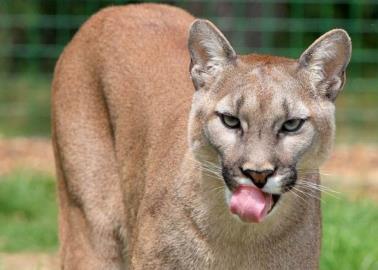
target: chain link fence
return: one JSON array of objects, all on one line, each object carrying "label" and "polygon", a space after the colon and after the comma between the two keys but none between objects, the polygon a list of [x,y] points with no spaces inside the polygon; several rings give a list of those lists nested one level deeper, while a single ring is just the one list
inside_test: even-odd
[{"label": "chain link fence", "polygon": [[[207,18],[213,21],[225,34],[239,53],[248,53],[252,52],[274,54],[296,58],[320,35],[333,28],[345,28],[351,36],[353,44],[353,55],[348,71],[347,93],[356,93],[351,100],[341,102],[349,109],[344,113],[339,114],[339,121],[354,121],[354,124],[361,124],[360,128],[372,128],[378,132],[377,116],[378,88],[378,0],[290,0],[271,0],[259,1],[237,0],[171,0],[162,2],[184,8],[197,17]],[[19,113],[29,107],[19,105],[17,98],[14,106],[4,99],[4,89],[1,85],[3,77],[14,77],[21,78],[26,76],[50,78],[56,61],[63,48],[72,37],[83,22],[91,15],[106,6],[142,2],[142,1],[110,0],[0,0],[0,119],[13,109]],[[17,82],[19,90],[18,96],[22,96],[29,85]],[[354,104],[358,92],[363,94],[364,103]],[[33,113],[36,108],[30,104],[30,109]]]},{"label": "chain link fence", "polygon": [[[353,41],[353,56],[350,69],[350,73],[354,79],[375,80],[378,74],[378,1],[315,0],[286,0],[266,1],[228,0],[212,1],[188,0],[186,1],[165,1],[167,3],[183,7],[196,16],[211,19],[224,31],[234,46],[240,53],[261,52],[296,57],[317,37],[323,33],[333,28],[345,28],[350,34]],[[87,0],[83,1],[67,0],[1,0],[0,6],[0,52],[1,72],[22,72],[29,71],[45,73],[51,73],[55,62],[63,47],[72,37],[82,23],[92,14],[105,6],[122,4],[139,1],[111,0]]]}]

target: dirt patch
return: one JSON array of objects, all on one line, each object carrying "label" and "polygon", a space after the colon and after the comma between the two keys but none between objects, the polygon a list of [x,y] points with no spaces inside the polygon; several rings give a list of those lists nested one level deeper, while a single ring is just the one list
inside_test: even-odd
[{"label": "dirt patch", "polygon": [[49,139],[39,138],[13,138],[11,139],[0,139],[0,175],[3,175],[15,170],[20,169],[31,169],[46,172],[50,174],[54,174],[54,164],[53,153],[51,143]]},{"label": "dirt patch", "polygon": [[[326,185],[340,186],[344,189],[353,192],[361,193],[378,199],[378,145],[340,145],[336,146],[330,159],[321,169],[323,183]],[[53,153],[50,139],[42,138],[14,138],[10,139],[0,139],[0,175],[8,173],[17,169],[30,169],[42,171],[51,174],[55,174]]]},{"label": "dirt patch", "polygon": [[350,146],[340,146],[336,147],[329,161],[321,169],[326,175],[329,171],[329,176],[339,178],[344,182],[351,185],[374,186],[378,185],[378,147],[370,145],[354,145]]},{"label": "dirt patch", "polygon": [[358,199],[372,199],[378,202],[378,146],[374,145],[345,145],[343,146],[337,146],[328,162],[321,168],[322,180],[323,185],[330,186],[348,197]]},{"label": "dirt patch", "polygon": [[17,253],[13,254],[5,253],[0,253],[0,270],[14,270],[18,269],[27,270],[59,270],[59,262],[57,254],[41,253]]}]

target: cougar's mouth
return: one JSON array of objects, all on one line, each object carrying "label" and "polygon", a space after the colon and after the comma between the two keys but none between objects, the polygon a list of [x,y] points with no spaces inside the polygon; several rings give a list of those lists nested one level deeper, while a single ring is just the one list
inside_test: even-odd
[{"label": "cougar's mouth", "polygon": [[288,181],[283,189],[283,190],[282,194],[272,194],[272,196],[273,204],[271,208],[268,212],[269,214],[272,211],[277,204],[280,199],[282,195],[283,194],[289,191],[295,186],[296,182],[296,177],[297,179],[296,172],[292,178],[291,176],[289,183]]},{"label": "cougar's mouth", "polygon": [[269,189],[260,188],[255,185],[251,180],[244,177],[234,177],[230,171],[223,167],[223,177],[226,185],[230,191],[229,204],[229,209],[231,213],[239,217],[243,221],[251,223],[258,223],[262,221],[273,211],[281,197],[285,192],[290,190],[296,184],[296,175],[295,171],[285,177],[284,186],[282,186],[282,181],[277,181],[271,182],[276,184],[271,185]]},{"label": "cougar's mouth", "polygon": [[268,214],[272,211],[278,202],[281,197],[281,195],[276,194],[272,194],[273,204],[271,208],[268,212]]},{"label": "cougar's mouth", "polygon": [[239,185],[231,192],[231,199],[229,205],[231,213],[238,216],[241,220],[246,222],[253,223],[258,223],[264,220],[269,213],[273,210],[280,198],[280,195],[272,194],[263,192],[262,190],[254,186],[248,185]]}]

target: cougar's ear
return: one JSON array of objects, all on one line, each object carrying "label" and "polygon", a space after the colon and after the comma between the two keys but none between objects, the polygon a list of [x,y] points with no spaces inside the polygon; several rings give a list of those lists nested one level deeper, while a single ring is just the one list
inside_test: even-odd
[{"label": "cougar's ear", "polygon": [[350,60],[352,47],[351,40],[347,32],[341,29],[336,29],[328,32],[316,40],[300,57],[299,62],[300,67],[307,69],[310,73],[310,79],[315,88],[320,92],[320,94],[333,101],[334,101],[345,83],[345,70]]},{"label": "cougar's ear", "polygon": [[188,46],[191,58],[190,73],[196,90],[204,86],[214,78],[217,74],[223,70],[225,66],[236,59],[236,53],[228,41],[224,36],[209,20],[197,19],[192,24],[190,28],[189,35]]}]

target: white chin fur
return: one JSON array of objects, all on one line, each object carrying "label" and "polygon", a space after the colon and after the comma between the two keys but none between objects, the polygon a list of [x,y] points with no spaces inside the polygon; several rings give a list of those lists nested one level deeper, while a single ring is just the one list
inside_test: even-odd
[{"label": "white chin fur", "polygon": [[267,182],[262,189],[264,192],[274,194],[281,194],[282,192],[282,176],[278,175],[278,176],[269,177]]},{"label": "white chin fur", "polygon": [[[272,194],[276,194],[280,195],[282,192],[282,182],[283,176],[278,175],[278,176],[269,177],[268,181],[267,182],[262,189],[264,192]],[[240,185],[251,186],[256,187],[251,181],[250,179],[241,177],[236,177],[235,179],[238,184]],[[229,202],[231,198],[232,195],[228,188],[226,188],[226,201]]]},{"label": "white chin fur", "polygon": [[[268,181],[267,182],[262,189],[264,192],[272,194],[278,194],[278,195],[282,193],[282,182],[283,176],[278,175],[276,176],[269,177]],[[256,187],[251,181],[250,179],[241,177],[238,177],[234,179],[239,183],[237,184],[248,186],[252,186]]]},{"label": "white chin fur", "polygon": [[256,187],[255,186],[251,180],[247,178],[241,177],[236,177],[235,179],[238,184],[248,186],[252,186]]}]

